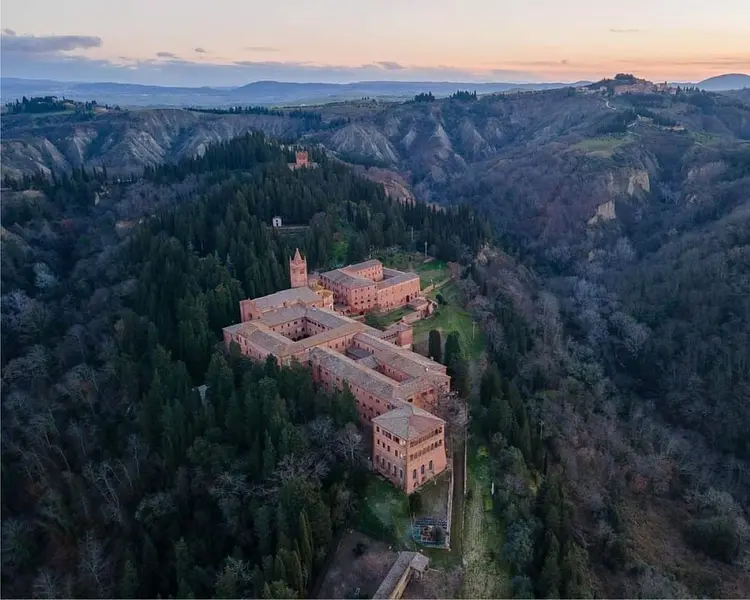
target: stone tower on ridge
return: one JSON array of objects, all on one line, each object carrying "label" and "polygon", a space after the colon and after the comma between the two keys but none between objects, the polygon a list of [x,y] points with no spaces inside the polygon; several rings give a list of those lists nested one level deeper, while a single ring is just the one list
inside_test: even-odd
[{"label": "stone tower on ridge", "polygon": [[294,257],[289,260],[290,270],[290,279],[291,287],[294,288],[304,287],[308,286],[308,276],[306,259],[302,256],[297,248],[294,255]]}]

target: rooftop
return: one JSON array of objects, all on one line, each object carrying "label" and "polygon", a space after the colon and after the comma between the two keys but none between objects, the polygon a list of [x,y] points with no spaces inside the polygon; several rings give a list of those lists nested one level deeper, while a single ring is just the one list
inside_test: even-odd
[{"label": "rooftop", "polygon": [[401,272],[396,271],[395,274],[387,276],[376,284],[378,289],[382,289],[408,281],[415,280],[419,280],[419,276],[413,273],[409,273]]},{"label": "rooftop", "polygon": [[375,593],[372,597],[374,599],[386,599],[391,598],[396,587],[404,573],[407,569],[412,569],[420,573],[426,571],[429,565],[429,559],[425,556],[417,552],[413,552],[401,551],[388,573]]},{"label": "rooftop", "polygon": [[446,422],[426,411],[411,404],[403,404],[402,406],[376,417],[372,421],[386,431],[402,439],[408,440],[420,437],[431,430],[435,429]]},{"label": "rooftop", "polygon": [[429,369],[429,372],[446,373],[446,367],[439,363],[412,351],[400,349],[392,343],[381,340],[378,336],[373,335],[367,330],[355,336],[355,340],[361,341],[380,351],[389,352],[396,351],[399,355],[399,360],[405,360],[418,365],[422,367],[422,370]]},{"label": "rooftop", "polygon": [[347,272],[343,269],[336,269],[321,274],[321,277],[350,288],[355,288],[375,286],[375,282],[371,280]]},{"label": "rooftop", "polygon": [[365,261],[347,266],[342,269],[354,272],[362,271],[367,269],[381,265],[380,261],[376,259],[372,259]]},{"label": "rooftop", "polygon": [[310,303],[320,301],[320,297],[308,287],[299,287],[284,290],[265,296],[251,300],[259,310],[264,310],[291,304],[295,302]]},{"label": "rooftop", "polygon": [[320,365],[336,377],[340,377],[347,382],[358,387],[365,389],[382,398],[396,398],[399,386],[397,382],[378,372],[358,364],[353,360],[344,355],[329,349],[321,347],[315,347],[310,354],[311,360]]},{"label": "rooftop", "polygon": [[296,303],[292,305],[266,312],[257,322],[261,322],[269,327],[273,327],[292,321],[296,319],[305,318],[308,309],[302,303]]}]

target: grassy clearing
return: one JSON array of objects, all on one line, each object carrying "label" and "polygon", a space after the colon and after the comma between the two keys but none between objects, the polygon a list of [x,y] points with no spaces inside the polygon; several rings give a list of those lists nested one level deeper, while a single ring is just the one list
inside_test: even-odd
[{"label": "grassy clearing", "polygon": [[413,312],[410,308],[405,307],[384,313],[371,313],[366,316],[365,321],[370,326],[380,329],[384,329],[393,324],[401,320],[402,317]]},{"label": "grassy clearing", "polygon": [[485,447],[471,454],[468,463],[468,473],[469,491],[465,506],[463,547],[464,563],[463,598],[510,598],[512,594],[508,569],[498,558],[504,542],[504,532],[502,524],[492,510],[490,467]]},{"label": "grassy clearing", "polygon": [[450,278],[450,272],[446,263],[435,259],[428,262],[424,262],[425,258],[422,253],[412,252],[407,252],[400,250],[389,249],[376,252],[373,257],[381,261],[385,266],[403,271],[417,273],[420,277],[423,288],[432,283],[436,284]]},{"label": "grassy clearing", "polygon": [[450,272],[447,263],[438,260],[434,260],[429,262],[416,264],[413,269],[420,277],[422,289],[432,284],[438,284],[449,279],[450,277]]},{"label": "grassy clearing", "polygon": [[434,299],[439,292],[445,300],[447,304],[440,304],[433,315],[414,324],[414,338],[417,343],[426,339],[431,329],[438,329],[445,337],[452,331],[458,332],[462,348],[469,359],[475,360],[479,358],[485,347],[485,340],[481,329],[476,326],[472,329],[472,320],[470,314],[461,306],[459,289],[452,281],[435,292],[431,292],[427,295]]},{"label": "grassy clearing", "polygon": [[707,133],[692,131],[688,133],[696,143],[706,146],[716,145],[722,141],[722,138],[719,136]]},{"label": "grassy clearing", "polygon": [[571,146],[571,148],[581,150],[591,154],[608,158],[611,157],[615,149],[628,141],[630,137],[626,134],[621,135],[615,135],[598,137],[585,139]]},{"label": "grassy clearing", "polygon": [[375,538],[393,543],[400,547],[407,547],[414,545],[410,537],[410,522],[407,495],[374,474],[370,474],[369,480],[365,498],[360,513],[359,528],[362,532]]}]

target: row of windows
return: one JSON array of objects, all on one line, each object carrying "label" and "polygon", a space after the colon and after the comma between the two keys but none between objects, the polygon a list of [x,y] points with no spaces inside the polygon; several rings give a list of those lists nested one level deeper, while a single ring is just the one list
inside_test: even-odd
[{"label": "row of windows", "polygon": [[[397,472],[397,467],[394,463],[393,466],[390,461],[386,461],[384,457],[380,457],[380,470],[392,475],[395,476]],[[403,469],[398,468],[399,477],[399,481],[403,481]],[[376,458],[376,465],[377,463],[377,456]]]},{"label": "row of windows", "polygon": [[[421,474],[422,475],[426,474],[425,473],[425,466],[423,463],[420,468]],[[429,471],[433,471],[433,462],[431,459],[429,462]],[[413,469],[413,479],[417,479],[417,469]]]},{"label": "row of windows", "polygon": [[417,458],[439,447],[443,444],[442,440],[439,440],[409,456],[410,460]]},{"label": "row of windows", "polygon": [[421,445],[425,441],[430,438],[438,435],[443,432],[443,428],[441,427],[434,430],[428,434],[424,435],[418,439],[414,441],[410,442],[409,447],[415,447]]},{"label": "row of windows", "polygon": [[396,436],[388,432],[385,432],[385,437],[390,440],[392,440],[396,443],[400,443],[400,439]]},{"label": "row of windows", "polygon": [[[381,447],[390,453],[391,451],[391,446],[386,444],[385,442],[380,443],[382,442],[380,440],[376,440],[376,445]],[[393,454],[398,458],[403,458],[404,456],[396,449],[394,449]]]}]

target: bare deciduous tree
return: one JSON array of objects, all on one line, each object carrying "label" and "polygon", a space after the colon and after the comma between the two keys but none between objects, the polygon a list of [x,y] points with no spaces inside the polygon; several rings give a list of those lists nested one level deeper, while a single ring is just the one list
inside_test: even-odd
[{"label": "bare deciduous tree", "polygon": [[361,463],[364,458],[363,453],[362,436],[354,424],[350,423],[340,430],[335,437],[334,447],[337,454],[342,457],[351,465],[355,465]]},{"label": "bare deciduous tree", "polygon": [[110,583],[109,561],[105,553],[103,545],[95,536],[92,531],[88,531],[83,539],[79,544],[79,572],[84,583],[91,587],[94,590],[97,597],[104,597],[108,595]]}]

